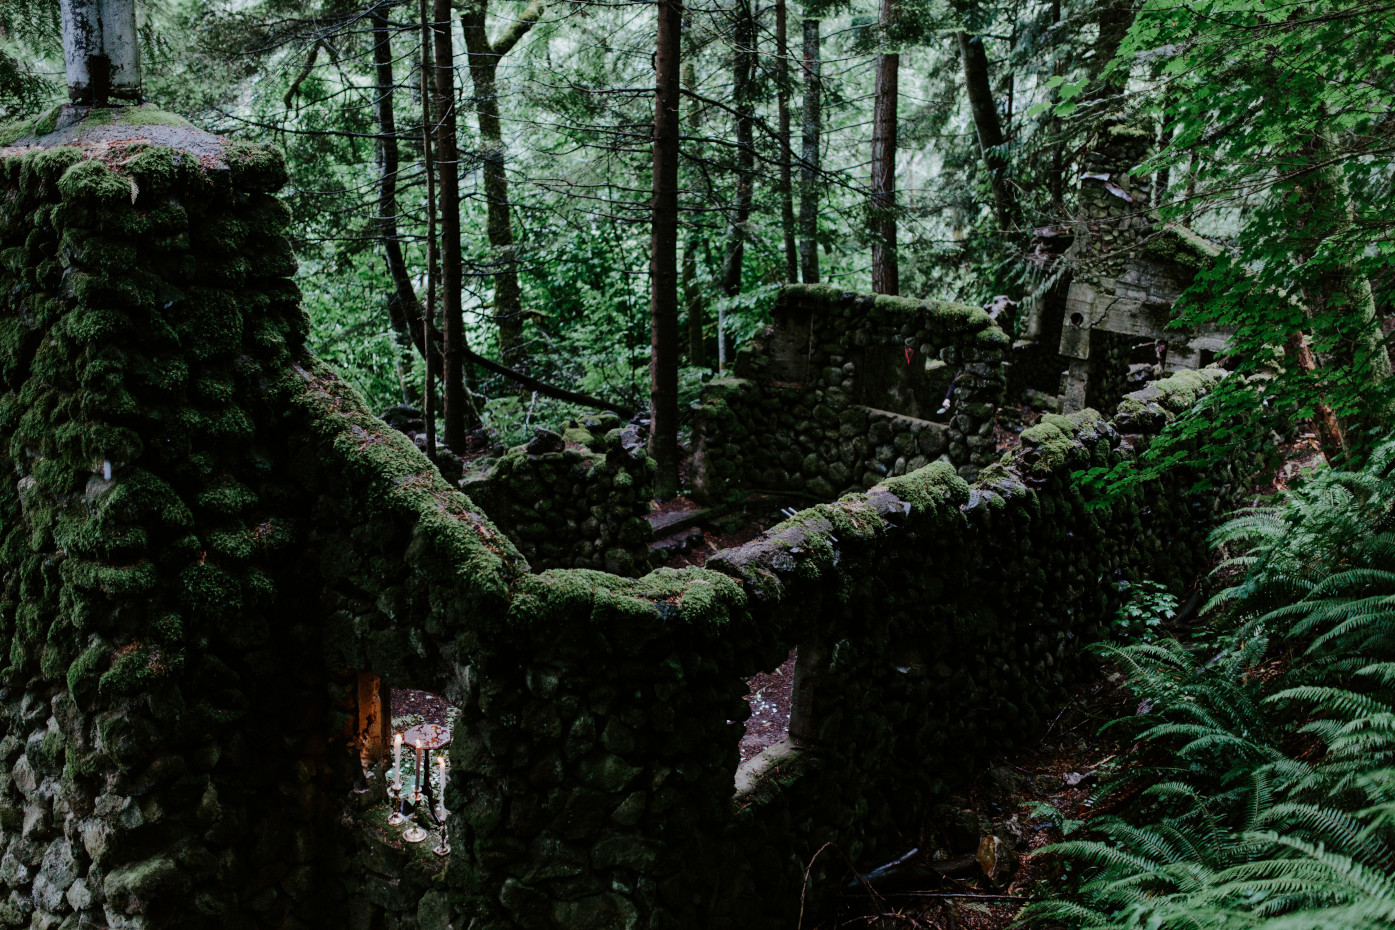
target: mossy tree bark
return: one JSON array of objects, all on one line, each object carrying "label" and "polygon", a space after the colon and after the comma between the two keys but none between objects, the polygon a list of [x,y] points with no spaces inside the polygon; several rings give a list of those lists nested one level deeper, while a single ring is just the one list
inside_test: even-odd
[{"label": "mossy tree bark", "polygon": [[498,329],[501,355],[505,365],[516,366],[526,360],[516,246],[511,223],[505,156],[498,102],[497,75],[499,62],[535,24],[545,10],[544,0],[533,0],[497,41],[490,42],[487,29],[488,0],[471,0],[460,14],[474,93],[474,102],[480,138],[483,181],[487,212],[486,233],[494,253],[494,319]]},{"label": "mossy tree bark", "polygon": [[677,394],[677,284],[678,184],[681,30],[683,8],[681,0],[658,0],[658,23],[655,61],[656,81],[655,112],[652,141],[651,262],[651,421],[649,451],[657,466],[655,495],[662,500],[674,496],[678,491]]}]

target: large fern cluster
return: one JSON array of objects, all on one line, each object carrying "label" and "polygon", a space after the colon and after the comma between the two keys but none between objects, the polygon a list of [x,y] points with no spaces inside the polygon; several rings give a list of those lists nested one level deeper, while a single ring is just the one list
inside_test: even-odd
[{"label": "large fern cluster", "polygon": [[1361,472],[1326,471],[1270,509],[1249,512],[1216,532],[1213,542],[1238,552],[1222,567],[1243,579],[1214,598],[1210,608],[1233,621],[1208,649],[1168,641],[1109,649],[1127,673],[1143,712],[1115,723],[1134,729],[1135,745],[1106,780],[1096,804],[1102,813],[1088,820],[1081,839],[1072,838],[1047,850],[1084,866],[1085,880],[1065,895],[1029,905],[1023,919],[1082,928],[1250,928],[1387,928],[1395,925],[1395,475],[1395,442],[1381,447]]}]

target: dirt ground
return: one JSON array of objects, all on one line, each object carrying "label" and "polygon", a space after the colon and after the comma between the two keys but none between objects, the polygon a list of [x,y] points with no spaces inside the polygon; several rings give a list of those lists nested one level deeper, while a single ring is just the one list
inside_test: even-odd
[{"label": "dirt ground", "polygon": [[745,762],[769,746],[785,738],[788,733],[796,651],[791,650],[785,662],[772,672],[758,674],[747,681],[748,689],[746,699],[751,708],[751,716],[746,722],[743,737],[740,744],[740,761]]},{"label": "dirt ground", "polygon": [[[1073,821],[1087,817],[1098,773],[1121,749],[1110,737],[1098,734],[1102,724],[1133,711],[1120,688],[1121,678],[1102,674],[1096,683],[1079,692],[1036,741],[995,761],[977,776],[966,793],[937,808],[919,828],[916,850],[895,866],[847,888],[837,912],[805,921],[806,930],[847,930],[851,928],[922,928],[926,930],[1001,930],[1012,923],[1023,906],[1056,874],[1049,858],[1032,856],[1033,851],[1062,838],[1049,819],[1036,812],[1045,803]],[[994,878],[985,873],[985,866],[995,870]]]}]

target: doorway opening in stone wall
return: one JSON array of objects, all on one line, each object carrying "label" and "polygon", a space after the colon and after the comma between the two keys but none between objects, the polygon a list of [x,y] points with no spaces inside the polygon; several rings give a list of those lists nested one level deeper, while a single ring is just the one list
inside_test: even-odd
[{"label": "doorway opening in stone wall", "polygon": [[785,661],[771,671],[758,673],[747,680],[747,692],[745,698],[751,710],[741,737],[739,763],[744,765],[768,748],[788,738],[793,701],[795,667],[797,663],[797,649],[791,649]]}]

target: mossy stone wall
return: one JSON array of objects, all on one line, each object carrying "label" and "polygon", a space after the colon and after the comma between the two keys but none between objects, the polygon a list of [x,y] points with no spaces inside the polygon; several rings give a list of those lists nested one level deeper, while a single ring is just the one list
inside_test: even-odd
[{"label": "mossy stone wall", "polygon": [[[758,340],[738,352],[734,376],[706,384],[695,417],[695,480],[700,495],[719,500],[750,490],[794,492],[825,501],[942,459],[968,477],[993,460],[992,420],[1004,385],[1002,363],[1010,341],[983,310],[965,305],[856,294],[821,285],[790,285],[779,292],[774,323]],[[938,381],[926,373],[927,361],[941,374]]]},{"label": "mossy stone wall", "polygon": [[35,138],[0,152],[0,731],[0,924],[49,928],[338,927],[365,909],[351,812],[376,780],[359,769],[354,674],[364,668],[449,694],[453,649],[470,635],[444,632],[503,616],[509,577],[527,569],[519,552],[410,445],[365,412],[358,397],[308,355],[285,207],[271,195],[287,178],[277,153],[178,127],[180,148],[141,141],[149,112],[111,110],[94,115],[104,138],[87,142],[81,109],[57,119],[63,139]]},{"label": "mossy stone wall", "polygon": [[[906,850],[897,832],[987,758],[1043,726],[1077,680],[1080,646],[1099,639],[1128,582],[1154,577],[1180,592],[1202,567],[1205,534],[1234,487],[1226,474],[1206,496],[1187,493],[1196,475],[1178,474],[1091,510],[1070,475],[1129,456],[1224,373],[1183,374],[1127,401],[1117,424],[1090,411],[1046,421],[1024,432],[1022,450],[983,470],[971,485],[942,462],[796,515],[755,542],[712,556],[705,570],[657,571],[633,582],[578,572],[552,572],[522,580],[511,603],[507,651],[483,645],[452,756],[478,872],[474,888],[501,922],[523,927],[789,927],[797,918],[806,867],[825,842],[838,847],[811,870],[809,906],[816,908],[847,875],[844,857],[865,868]],[[778,665],[792,646],[799,646],[802,682],[812,697],[792,725],[797,743],[743,771],[744,790],[734,795],[746,675]]]},{"label": "mossy stone wall", "polygon": [[501,457],[470,464],[460,487],[522,551],[535,571],[556,568],[594,568],[621,575],[638,575],[649,571],[652,529],[645,517],[651,506],[656,467],[633,428],[623,426],[616,415],[603,414],[569,422],[561,434],[539,429],[531,442],[513,448]]},{"label": "mossy stone wall", "polygon": [[293,926],[317,919],[321,901],[345,897],[347,877],[317,853],[340,839],[333,814],[349,773],[330,758],[326,725],[333,712],[332,680],[303,657],[320,653],[313,589],[301,579],[302,510],[281,450],[289,437],[287,370],[303,349],[306,324],[292,276],[297,265],[284,233],[289,211],[270,195],[286,178],[280,158],[268,150],[220,143],[216,160],[140,142],[134,131],[121,144],[0,149],[0,551],[0,627],[6,640],[0,719],[0,921],[37,927]]}]

